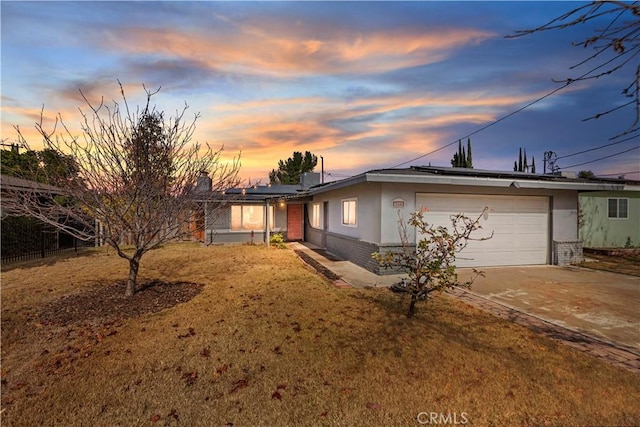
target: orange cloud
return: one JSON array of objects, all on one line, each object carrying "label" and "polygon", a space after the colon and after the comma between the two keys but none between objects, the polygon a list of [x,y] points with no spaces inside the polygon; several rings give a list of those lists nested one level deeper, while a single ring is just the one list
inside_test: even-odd
[{"label": "orange cloud", "polygon": [[280,34],[268,34],[253,27],[232,34],[218,33],[192,33],[142,28],[129,28],[112,34],[102,42],[107,44],[110,48],[137,53],[180,57],[208,65],[211,69],[228,71],[278,75],[325,73],[373,73],[436,62],[446,57],[451,50],[470,44],[477,44],[496,35],[482,30],[449,28],[428,30],[384,31],[368,34],[334,34],[323,40],[298,34],[285,34],[286,30],[282,30]]}]

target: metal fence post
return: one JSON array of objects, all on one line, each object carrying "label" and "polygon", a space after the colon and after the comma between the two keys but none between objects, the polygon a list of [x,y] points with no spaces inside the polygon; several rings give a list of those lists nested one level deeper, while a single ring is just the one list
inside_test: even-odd
[{"label": "metal fence post", "polygon": [[44,227],[42,227],[41,232],[41,257],[44,258],[45,258],[45,234]]}]

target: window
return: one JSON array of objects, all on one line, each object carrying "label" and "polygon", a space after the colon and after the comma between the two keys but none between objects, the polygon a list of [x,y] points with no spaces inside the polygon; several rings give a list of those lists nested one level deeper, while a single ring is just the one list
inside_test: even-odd
[{"label": "window", "polygon": [[321,212],[322,212],[321,207],[322,207],[321,203],[314,203],[310,206],[312,207],[311,218],[311,223],[312,227],[316,228],[320,228],[323,226]]},{"label": "window", "polygon": [[[265,211],[264,206],[256,205],[231,205],[231,231],[238,231],[253,230],[260,231],[264,230],[265,219],[264,216]],[[270,231],[274,229],[275,205],[269,205],[269,223]]]},{"label": "window", "polygon": [[628,218],[628,199],[608,198],[608,218]]},{"label": "window", "polygon": [[357,222],[356,220],[357,216],[357,199],[347,199],[342,201],[342,225],[356,226]]}]

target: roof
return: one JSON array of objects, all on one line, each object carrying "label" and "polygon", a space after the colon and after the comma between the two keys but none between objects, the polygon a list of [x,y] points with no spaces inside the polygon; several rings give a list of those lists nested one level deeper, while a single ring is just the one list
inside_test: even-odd
[{"label": "roof", "polygon": [[7,175],[0,175],[0,187],[4,190],[39,192],[46,192],[61,193],[65,191],[58,187],[34,181]]},{"label": "roof", "polygon": [[593,179],[581,179],[566,175],[548,174],[536,174],[521,172],[481,170],[477,169],[446,167],[414,166],[409,168],[397,169],[384,169],[372,170],[343,180],[317,185],[310,189],[311,195],[363,183],[371,183],[375,182],[384,183],[429,184],[499,187],[505,187],[586,191],[621,191],[625,190],[638,191],[640,187],[640,181],[601,178]]},{"label": "roof", "polygon": [[196,199],[211,201],[222,200],[227,201],[232,200],[236,202],[255,202],[273,199],[290,199],[308,195],[308,188],[301,185],[256,185],[244,188],[243,187],[226,189],[224,192],[215,191],[207,192],[200,192],[195,195]]}]

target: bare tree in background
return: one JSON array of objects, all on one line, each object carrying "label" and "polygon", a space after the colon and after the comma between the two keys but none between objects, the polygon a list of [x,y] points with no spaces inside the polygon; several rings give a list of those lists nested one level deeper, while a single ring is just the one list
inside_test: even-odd
[{"label": "bare tree in background", "polygon": [[[43,139],[45,149],[72,156],[78,169],[78,178],[67,182],[57,190],[52,191],[50,186],[35,185],[30,191],[3,190],[3,207],[13,214],[34,217],[82,240],[97,239],[112,246],[120,257],[129,261],[129,269],[126,296],[135,294],[137,277],[141,259],[145,253],[168,241],[190,236],[195,219],[193,213],[201,209],[193,197],[194,186],[203,172],[208,172],[214,192],[238,185],[239,157],[228,163],[221,161],[222,147],[218,151],[191,141],[199,114],[191,120],[185,120],[187,105],[172,118],[167,118],[151,104],[151,98],[160,91],[152,92],[146,89],[146,105],[130,110],[123,88],[120,83],[121,103],[94,105],[82,94],[88,110],[82,111],[81,137],[74,135],[58,116],[51,132],[44,129],[42,117],[36,128]],[[18,140],[28,149],[28,144],[17,126]],[[55,177],[47,177],[46,182],[61,182]]]},{"label": "bare tree in background", "polygon": [[640,6],[637,2],[609,1],[592,1],[568,12],[537,28],[519,31],[507,38],[513,38],[550,30],[560,30],[597,20],[608,23],[604,28],[597,29],[593,35],[585,40],[574,42],[574,46],[590,47],[594,50],[592,54],[579,63],[570,68],[574,69],[589,65],[590,69],[577,78],[569,78],[557,81],[566,85],[579,81],[593,80],[616,72],[627,66],[634,68],[631,80],[627,86],[623,88],[622,93],[627,100],[623,104],[591,116],[584,120],[596,119],[604,115],[626,108],[632,108],[634,112],[634,120],[628,128],[611,139],[640,131],[640,65],[637,58],[640,52]]}]

